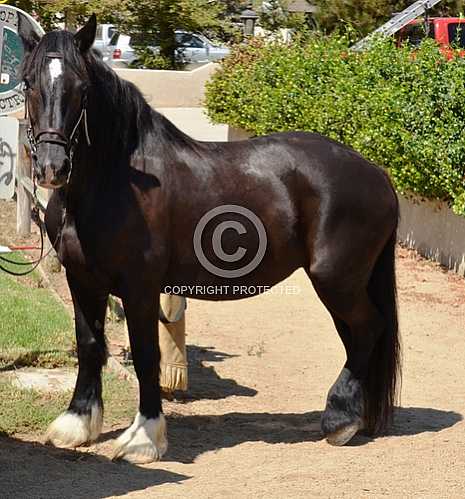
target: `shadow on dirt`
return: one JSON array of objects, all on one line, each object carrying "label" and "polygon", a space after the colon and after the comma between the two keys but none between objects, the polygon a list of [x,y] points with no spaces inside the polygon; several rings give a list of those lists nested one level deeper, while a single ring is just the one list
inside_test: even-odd
[{"label": "shadow on dirt", "polygon": [[321,440],[320,423],[321,411],[316,411],[302,414],[230,413],[218,416],[183,416],[172,414],[168,416],[169,449],[165,459],[185,463],[191,463],[200,455],[206,452],[213,451],[236,446],[246,442],[287,443],[315,442]]},{"label": "shadow on dirt", "polygon": [[446,411],[430,408],[408,407],[396,408],[394,419],[394,423],[389,431],[389,435],[394,436],[414,435],[426,432],[438,432],[450,427],[463,420],[463,416],[457,412],[451,411]]},{"label": "shadow on dirt", "polygon": [[[21,441],[0,434],[0,474],[2,482],[2,490],[11,493],[16,497],[41,497],[54,498],[71,497],[91,499],[113,496],[122,496],[129,493],[168,483],[180,483],[192,477],[160,469],[147,469],[120,462],[114,463],[104,457],[84,452],[58,449],[37,443]],[[168,418],[170,447],[164,460],[191,464],[202,454],[250,442],[264,442],[272,444],[289,444],[320,441],[320,410],[303,414],[235,413],[213,416],[182,416],[172,413]],[[459,413],[428,408],[412,408],[397,409],[394,426],[387,438],[420,434],[426,432],[438,432],[454,425],[463,419]],[[359,434],[350,445],[361,446],[374,439]],[[116,437],[121,431],[113,431],[103,434],[101,441]]]},{"label": "shadow on dirt", "polygon": [[222,362],[230,358],[238,357],[237,355],[225,353],[217,350],[213,347],[204,347],[192,345],[187,345],[187,351],[188,363],[189,391],[185,394],[180,394],[180,399],[186,402],[193,400],[218,400],[233,396],[252,397],[258,394],[256,390],[239,384],[233,379],[221,378],[216,372],[214,366],[205,366],[203,362],[213,363]]},{"label": "shadow on dirt", "polygon": [[[317,442],[323,438],[320,431],[321,411],[315,411],[302,414],[236,413],[231,413],[219,416],[180,416],[175,414],[169,415],[168,422],[170,447],[165,459],[187,463],[191,463],[202,453],[235,446],[247,442],[258,442],[291,444],[305,442]],[[455,412],[426,408],[397,408],[394,425],[387,434],[387,438],[394,436],[403,436],[414,435],[426,432],[439,432],[454,425],[463,419],[462,415]],[[359,446],[375,440],[371,437],[361,434],[356,436],[351,445]]]},{"label": "shadow on dirt", "polygon": [[[387,432],[386,437],[399,437],[413,435],[430,432],[438,432],[451,427],[463,420],[463,416],[457,412],[451,411],[445,411],[431,408],[409,407],[399,407],[395,410],[393,423]],[[354,446],[361,445],[374,440],[373,437],[361,434],[354,438],[350,445]]]},{"label": "shadow on dirt", "polygon": [[105,497],[122,496],[128,493],[167,483],[179,483],[190,478],[189,476],[159,469],[146,469],[123,462],[113,462],[103,457],[88,453],[54,448],[37,443],[22,441],[0,435],[0,473],[3,493],[3,497],[27,498],[34,497],[59,498],[67,497],[93,499],[99,499]]}]

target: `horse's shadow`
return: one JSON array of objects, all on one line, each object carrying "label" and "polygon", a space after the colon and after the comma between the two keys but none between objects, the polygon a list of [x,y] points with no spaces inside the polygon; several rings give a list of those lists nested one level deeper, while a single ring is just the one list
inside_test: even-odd
[{"label": "horse's shadow", "polygon": [[3,493],[10,497],[39,497],[56,498],[71,497],[91,499],[98,499],[105,497],[123,496],[129,493],[168,483],[179,483],[190,478],[189,476],[161,469],[148,469],[122,462],[115,463],[106,458],[91,453],[59,449],[33,442],[20,441],[0,434],[0,473]]},{"label": "horse's shadow", "polygon": [[[166,459],[190,464],[200,455],[206,452],[235,446],[247,442],[263,442],[271,444],[292,444],[304,442],[317,442],[323,439],[320,428],[321,411],[314,411],[301,414],[291,413],[230,413],[218,416],[182,416],[173,414],[168,418],[170,447]],[[439,432],[454,425],[464,419],[459,413],[429,408],[411,407],[396,409],[393,424],[387,433],[386,437],[396,437],[412,435],[428,432]],[[363,445],[374,440],[374,437],[358,434],[349,445],[356,446]]]},{"label": "horse's shadow", "polygon": [[[299,414],[295,413],[231,413],[220,415],[185,416],[171,413],[169,417],[169,436],[170,446],[166,459],[190,464],[200,455],[206,452],[234,446],[247,442],[285,443],[316,442],[322,439],[320,427],[321,410]],[[236,356],[217,351],[213,348],[190,345],[188,349],[189,369],[189,396],[182,398],[186,402],[199,399],[216,400],[235,395],[252,397],[256,394],[256,390],[238,384],[232,379],[222,379],[212,366],[204,366],[203,362],[220,362]],[[456,412],[429,408],[414,407],[396,408],[393,422],[386,436],[395,437],[413,435],[428,432],[437,432],[454,425],[463,419],[462,415]],[[361,446],[375,439],[371,436],[361,433],[352,440],[350,446]]]}]

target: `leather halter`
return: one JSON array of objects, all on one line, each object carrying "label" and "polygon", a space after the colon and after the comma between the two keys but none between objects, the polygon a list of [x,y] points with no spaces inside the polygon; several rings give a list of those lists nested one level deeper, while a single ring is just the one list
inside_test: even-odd
[{"label": "leather halter", "polygon": [[[27,134],[34,162],[37,162],[37,147],[42,143],[55,144],[64,147],[69,158],[71,165],[70,172],[72,168],[72,162],[74,151],[79,139],[79,127],[83,121],[86,140],[89,147],[91,143],[89,136],[87,121],[87,95],[85,94],[83,99],[81,112],[77,121],[69,137],[67,137],[64,131],[57,128],[49,128],[41,129],[35,133],[30,117],[29,106],[29,102],[26,96],[25,109],[26,118],[29,117],[29,126]],[[63,59],[63,54],[56,52],[47,52],[44,57]],[[47,135],[52,137],[46,137]]]}]

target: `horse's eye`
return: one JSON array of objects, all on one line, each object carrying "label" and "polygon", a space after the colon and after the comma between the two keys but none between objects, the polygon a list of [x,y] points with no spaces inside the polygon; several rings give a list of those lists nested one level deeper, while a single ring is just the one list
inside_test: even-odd
[{"label": "horse's eye", "polygon": [[25,77],[23,80],[23,90],[25,90],[25,91],[30,89],[31,87],[29,82]]}]

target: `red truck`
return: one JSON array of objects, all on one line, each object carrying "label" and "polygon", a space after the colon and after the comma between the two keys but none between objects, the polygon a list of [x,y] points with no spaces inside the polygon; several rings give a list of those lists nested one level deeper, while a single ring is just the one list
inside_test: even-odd
[{"label": "red truck", "polygon": [[424,19],[418,19],[411,21],[398,32],[396,36],[399,43],[406,41],[413,46],[418,46],[422,39],[427,36],[437,41],[441,48],[441,52],[449,59],[457,55],[465,58],[465,18],[451,17],[432,17],[427,19],[426,24]]}]

